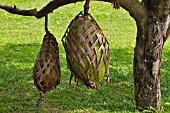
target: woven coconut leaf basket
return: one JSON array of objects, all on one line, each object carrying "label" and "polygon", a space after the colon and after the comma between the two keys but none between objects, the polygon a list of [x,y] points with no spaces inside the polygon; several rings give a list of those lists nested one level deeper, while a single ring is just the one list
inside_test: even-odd
[{"label": "woven coconut leaf basket", "polygon": [[55,38],[52,34],[46,34],[44,37],[42,45],[39,53],[38,54],[37,58],[34,65],[33,74],[34,83],[38,90],[39,90],[45,93],[47,91],[49,91],[58,84],[59,84],[60,80],[60,71],[59,56],[59,52],[58,45]]},{"label": "woven coconut leaf basket", "polygon": [[42,44],[39,52],[37,56],[36,60],[34,64],[33,72],[33,76],[34,84],[39,91],[40,93],[40,98],[37,105],[40,106],[40,103],[43,97],[46,92],[51,90],[57,86],[60,82],[60,77],[61,73],[60,68],[59,55],[59,51],[58,44],[54,35],[49,32],[47,26],[47,15],[45,18],[45,29],[46,33],[43,39],[43,43]]},{"label": "woven coconut leaf basket", "polygon": [[96,22],[90,14],[86,15],[82,14],[82,12],[80,12],[71,22],[66,31],[62,39],[63,45],[65,49],[66,55],[67,65],[73,76],[87,86],[89,86],[92,88],[96,88],[99,83],[105,76],[106,75],[107,77],[108,82],[109,80],[109,76],[110,76],[108,67],[109,61],[110,52],[109,51],[109,44],[107,40],[102,31]]}]

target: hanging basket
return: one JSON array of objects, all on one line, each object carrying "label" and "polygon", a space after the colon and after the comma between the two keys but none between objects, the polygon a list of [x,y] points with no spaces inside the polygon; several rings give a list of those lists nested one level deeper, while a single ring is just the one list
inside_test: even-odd
[{"label": "hanging basket", "polygon": [[96,22],[90,14],[86,15],[85,15],[80,12],[71,22],[66,31],[62,39],[63,45],[65,49],[68,67],[75,78],[82,82],[87,86],[89,86],[92,88],[96,88],[98,83],[104,78],[104,77],[106,73],[108,78],[109,76],[109,70],[108,66],[110,53],[109,55],[109,44],[107,40],[102,31]]},{"label": "hanging basket", "polygon": [[49,33],[45,35],[43,41],[41,48],[39,52],[36,60],[34,66],[33,73],[33,77],[34,83],[37,88],[39,91],[44,93],[51,90],[54,87],[60,83],[60,69],[59,58],[59,54],[58,43],[56,41],[55,37],[50,33]]}]

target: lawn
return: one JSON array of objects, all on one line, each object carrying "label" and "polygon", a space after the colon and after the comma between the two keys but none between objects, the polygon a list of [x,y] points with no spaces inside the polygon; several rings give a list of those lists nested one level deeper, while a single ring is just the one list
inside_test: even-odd
[{"label": "lawn", "polygon": [[[67,27],[71,21],[83,8],[84,2],[79,2],[79,3],[67,5],[59,8],[49,15],[49,29],[56,38],[59,44],[60,54],[61,78],[61,82],[56,89],[46,94],[42,102],[42,106],[39,108],[36,107],[36,103],[39,93],[33,83],[32,77],[32,73],[34,62],[41,46],[42,41],[45,34],[44,27],[44,18],[40,19],[36,19],[35,17],[27,17],[10,14],[0,9],[0,24],[1,22],[0,31],[0,112],[5,113],[11,112],[18,113],[33,113],[37,112],[37,113],[72,112],[96,112],[105,113],[103,112],[123,113],[138,112],[135,108],[134,94],[133,67],[133,57],[136,34],[136,28],[135,21],[130,16],[128,12],[123,9],[114,10],[110,4],[102,2],[91,2],[90,7],[90,12],[104,32],[110,44],[110,49],[111,53],[109,66],[111,77],[111,83],[104,85],[102,85],[96,90],[86,88],[83,86],[68,85],[70,73],[66,65],[65,52],[61,40]],[[170,46],[170,38],[164,45],[161,69],[161,112],[170,112]],[[1,0],[1,3],[11,5],[15,5],[20,8],[25,9],[30,9],[37,8],[38,11],[51,0],[40,0],[42,1],[34,0],[16,0]]]}]

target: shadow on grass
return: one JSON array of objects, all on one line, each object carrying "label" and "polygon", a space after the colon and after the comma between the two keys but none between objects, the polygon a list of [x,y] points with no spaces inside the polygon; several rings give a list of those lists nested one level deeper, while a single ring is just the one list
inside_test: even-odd
[{"label": "shadow on grass", "polygon": [[[36,108],[36,102],[38,98],[38,92],[33,84],[32,75],[32,68],[37,55],[41,45],[36,43],[31,44],[8,44],[0,49],[0,69],[0,111],[5,112],[24,112],[28,111],[35,112],[57,112],[55,111],[64,112],[93,112],[98,111],[105,112],[116,112],[118,111],[135,112],[134,91],[132,70],[133,66],[133,54],[130,50],[126,48],[122,48],[116,49],[111,48],[111,54],[110,63],[109,67],[111,75],[111,83],[104,85],[104,82],[97,90],[88,89],[81,85],[76,87],[73,83],[70,87],[68,85],[70,73],[66,66],[65,55],[64,50],[60,44],[60,60],[62,71],[62,76],[60,85],[58,85],[56,89],[52,91],[47,93],[40,109]],[[163,53],[163,60],[161,68],[161,79],[162,105],[164,110],[169,110],[169,105],[165,105],[170,102],[169,94],[170,96],[169,87],[170,86],[169,82],[170,78],[169,76],[170,64],[170,52],[166,50]]]},{"label": "shadow on grass", "polygon": [[[8,44],[0,49],[0,66],[2,70],[0,70],[0,102],[1,108],[0,106],[0,111],[5,112],[40,112],[38,111],[45,112],[82,112],[80,111],[87,112],[101,111],[112,112],[121,111],[134,112],[135,108],[133,88],[132,64],[133,60],[133,54],[129,49],[125,48],[117,49],[111,48],[110,68],[111,78],[111,83],[107,84],[102,83],[100,87],[95,90],[86,88],[82,85],[78,86],[73,85],[69,86],[68,85],[70,73],[66,66],[65,55],[63,47],[60,50],[60,61],[62,70],[62,76],[60,85],[58,85],[56,89],[46,94],[40,108],[36,108],[36,102],[38,98],[38,92],[33,84],[32,75],[32,70],[33,64],[35,60],[41,45],[36,43],[31,44]],[[61,47],[63,45],[58,45]]]},{"label": "shadow on grass", "polygon": [[[35,60],[41,45],[36,43],[32,44],[8,44],[0,49],[1,58],[0,62],[0,66],[2,70],[0,72],[0,96],[1,106],[0,110],[3,111],[14,112],[18,111],[19,112],[27,110],[28,111],[36,111],[40,110],[49,111],[55,112],[56,110],[61,111],[77,111],[81,110],[86,111],[119,111],[123,110],[123,111],[127,110],[134,111],[133,81],[131,74],[132,75],[131,71],[127,70],[128,72],[122,71],[125,66],[130,64],[131,55],[124,49],[111,49],[111,60],[110,64],[111,82],[106,85],[102,85],[96,90],[88,89],[83,86],[77,86],[71,85],[73,86],[68,87],[68,83],[70,74],[66,66],[62,68],[62,73],[61,84],[57,88],[57,89],[50,92],[46,94],[42,106],[46,107],[43,109],[36,109],[36,101],[38,98],[38,92],[33,84],[32,75],[32,70],[33,64]],[[60,65],[64,66],[65,62],[65,57],[64,49],[61,49],[60,54],[60,62],[64,62]]]},{"label": "shadow on grass", "polygon": [[[133,53],[129,53],[126,49],[111,49],[111,60],[110,64],[111,82],[108,84],[102,83],[100,87],[99,88],[95,90],[86,88],[83,86],[75,86],[73,83],[70,87],[68,86],[67,86],[69,78],[69,74],[68,70],[63,73],[60,84],[55,91],[52,91],[53,94],[48,93],[45,98],[44,100],[43,106],[45,106],[48,110],[51,109],[56,110],[57,107],[59,113],[64,111],[67,112],[99,112],[97,111],[104,112],[112,112],[121,111],[134,112],[135,110],[134,96],[133,89],[133,83],[132,68]],[[61,60],[63,60],[62,57]]]},{"label": "shadow on grass", "polygon": [[0,51],[0,77],[0,111],[5,112],[14,112],[18,110],[20,112],[25,110],[26,111],[31,104],[32,102],[30,101],[34,98],[32,96],[34,95],[33,90],[36,90],[33,85],[32,76],[32,70],[33,64],[38,53],[39,49],[41,45],[36,43],[26,44],[13,44],[9,43],[4,46],[1,46]]}]

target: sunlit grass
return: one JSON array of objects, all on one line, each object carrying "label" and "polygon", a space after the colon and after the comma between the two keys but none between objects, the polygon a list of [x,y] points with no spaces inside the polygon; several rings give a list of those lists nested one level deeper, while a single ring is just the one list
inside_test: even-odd
[{"label": "sunlit grass", "polygon": [[[36,108],[36,102],[38,98],[38,92],[33,83],[32,76],[32,70],[34,63],[42,42],[43,36],[45,35],[44,26],[44,18],[40,19],[36,19],[35,17],[27,17],[10,14],[0,9],[0,20],[1,24],[0,29],[0,111],[5,113],[8,112],[49,112],[99,112],[103,113],[108,112],[122,112],[120,113],[138,112],[135,108],[133,78],[133,57],[136,34],[136,29],[135,22],[126,11],[122,9],[118,10],[114,10],[110,4],[101,2],[91,2],[90,11],[91,14],[103,30],[110,44],[111,56],[109,65],[111,76],[111,82],[105,86],[101,86],[96,90],[88,89],[82,86],[68,86],[70,74],[69,70],[67,69],[64,49],[61,40],[67,27],[71,21],[83,8],[84,2],[79,2],[79,3],[67,5],[68,6],[61,7],[49,15],[49,29],[56,38],[59,44],[60,54],[60,60],[62,76],[60,85],[58,85],[56,89],[46,94],[40,108]],[[161,102],[161,110],[165,112],[170,112],[170,91],[170,56],[170,41],[168,40],[165,44],[163,52],[163,56],[161,70],[161,89],[162,93]],[[38,1],[36,0],[21,0],[0,0],[4,3],[10,5],[15,5],[20,8],[28,9],[33,8],[41,9],[49,0]]]}]

